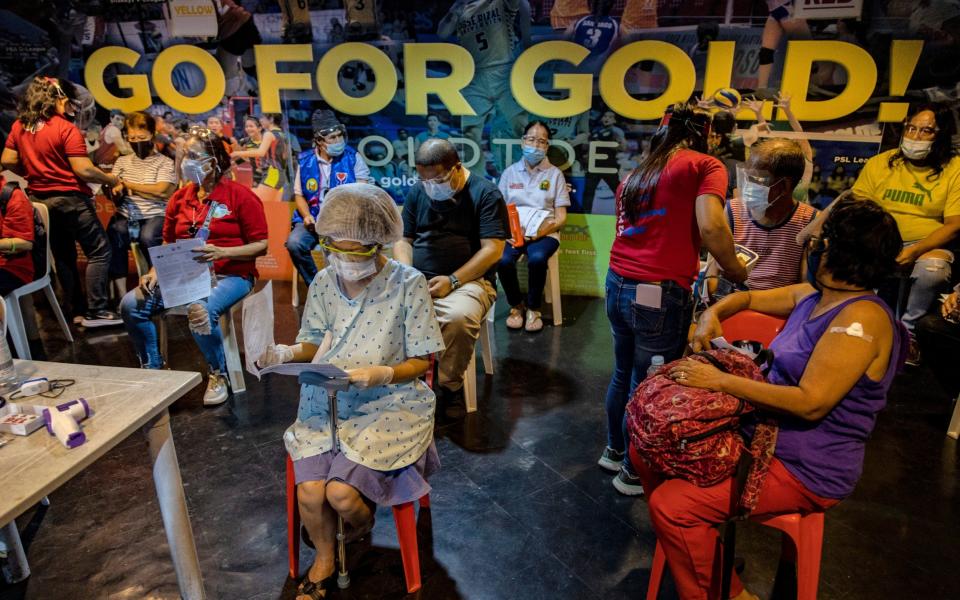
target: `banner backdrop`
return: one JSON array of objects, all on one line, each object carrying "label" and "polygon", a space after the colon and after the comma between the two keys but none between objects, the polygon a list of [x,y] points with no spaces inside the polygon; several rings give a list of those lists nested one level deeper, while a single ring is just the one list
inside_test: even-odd
[{"label": "banner backdrop", "polygon": [[[247,115],[280,112],[290,167],[299,151],[311,147],[310,115],[317,108],[332,108],[348,128],[349,140],[370,167],[372,179],[400,203],[417,180],[412,158],[421,142],[432,137],[451,139],[474,174],[496,181],[507,166],[519,159],[519,138],[526,122],[543,119],[554,138],[547,158],[562,170],[572,190],[571,214],[563,231],[560,254],[563,293],[600,295],[613,233],[613,193],[622,178],[643,159],[660,116],[671,102],[711,97],[718,88],[734,87],[748,96],[764,81],[759,70],[761,39],[768,24],[768,3],[739,0],[729,4],[658,0],[458,0],[454,2],[383,0],[11,0],[0,13],[0,138],[15,117],[14,98],[37,73],[67,76],[89,88],[98,104],[98,121],[106,126],[109,109],[151,111],[163,117],[168,138],[215,114],[243,145]],[[808,200],[822,205],[851,184],[863,161],[876,151],[877,123],[890,123],[894,139],[909,102],[936,99],[958,106],[960,71],[960,4],[942,1],[877,0],[864,6],[860,0],[795,0],[793,18],[819,10],[796,39],[781,31],[764,97],[791,96],[791,108],[808,133],[841,133],[847,138],[809,137],[816,153]],[[286,277],[290,268],[282,247],[289,205],[269,206],[271,248],[261,270],[269,276]],[[785,129],[785,115],[769,100],[757,110],[778,129]],[[748,128],[758,115],[742,106],[735,112],[742,128]],[[289,184],[278,196],[291,199]]]}]

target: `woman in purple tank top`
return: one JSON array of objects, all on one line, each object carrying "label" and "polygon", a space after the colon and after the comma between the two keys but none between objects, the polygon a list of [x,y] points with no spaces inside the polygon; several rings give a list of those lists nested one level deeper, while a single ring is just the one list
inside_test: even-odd
[{"label": "woman in purple tank top", "polygon": [[[680,384],[725,392],[746,400],[763,411],[779,416],[779,433],[771,465],[761,488],[755,514],[806,513],[828,509],[852,492],[861,473],[865,447],[894,376],[904,361],[907,339],[897,319],[872,290],[894,270],[901,242],[894,218],[872,201],[839,200],[819,235],[811,240],[807,283],[763,291],[734,293],[704,312],[692,337],[693,350],[708,349],[710,340],[722,334],[721,321],[744,309],[788,317],[785,327],[770,346],[775,356],[767,383],[725,374],[712,366],[692,360],[679,363],[669,374]],[[718,584],[712,577],[717,534],[715,526],[730,517],[731,480],[704,489],[677,478],[647,487],[651,518],[658,540],[664,549],[682,599],[715,597]],[[754,599],[734,574],[731,598]]]}]

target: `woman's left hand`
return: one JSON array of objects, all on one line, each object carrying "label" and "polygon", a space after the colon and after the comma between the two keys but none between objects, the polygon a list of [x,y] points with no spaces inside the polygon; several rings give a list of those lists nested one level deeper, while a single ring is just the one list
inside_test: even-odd
[{"label": "woman's left hand", "polygon": [[349,369],[345,372],[348,374],[350,383],[359,388],[367,388],[380,386],[388,384],[393,379],[394,371],[392,367],[386,366],[373,366],[353,369]]},{"label": "woman's left hand", "polygon": [[206,244],[202,246],[194,249],[191,251],[198,254],[196,260],[200,262],[211,262],[229,258],[228,250],[211,244]]},{"label": "woman's left hand", "polygon": [[710,364],[697,361],[692,359],[688,359],[678,364],[671,369],[668,374],[675,382],[686,386],[707,389],[714,391],[722,391],[722,385],[723,379],[726,374]]}]

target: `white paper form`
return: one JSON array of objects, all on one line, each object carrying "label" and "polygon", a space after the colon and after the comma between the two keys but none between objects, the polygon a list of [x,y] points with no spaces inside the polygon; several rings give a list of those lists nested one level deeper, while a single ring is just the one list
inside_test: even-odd
[{"label": "white paper form", "polygon": [[154,247],[149,249],[151,260],[157,274],[157,280],[165,308],[171,308],[209,297],[211,290],[211,278],[209,264],[196,261],[198,254],[191,251],[204,245],[202,239],[190,238],[173,243]]},{"label": "white paper form", "polygon": [[524,237],[535,237],[542,223],[550,216],[550,212],[546,210],[523,206],[517,206],[518,214],[521,226],[524,232]]},{"label": "white paper form", "polygon": [[268,281],[266,285],[260,291],[250,295],[245,298],[242,305],[242,321],[245,355],[245,365],[248,372],[257,377],[259,370],[255,362],[274,341],[274,321],[272,281]]}]

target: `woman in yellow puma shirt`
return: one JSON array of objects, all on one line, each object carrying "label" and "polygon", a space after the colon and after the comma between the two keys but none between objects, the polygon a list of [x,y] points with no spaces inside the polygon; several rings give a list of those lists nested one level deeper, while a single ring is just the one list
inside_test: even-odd
[{"label": "woman in yellow puma shirt", "polygon": [[[948,107],[940,104],[923,104],[914,108],[905,122],[900,146],[871,158],[864,166],[853,188],[854,196],[873,199],[895,217],[905,246],[896,261],[903,266],[913,265],[912,276],[914,280],[902,319],[904,324],[912,333],[918,320],[928,312],[939,288],[950,280],[953,254],[948,248],[960,232],[960,159],[952,146],[952,137],[955,132],[954,121]],[[912,340],[908,362],[918,363],[920,353]]]}]

